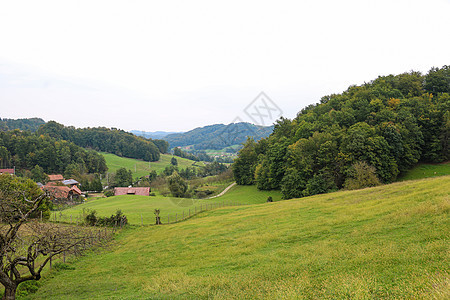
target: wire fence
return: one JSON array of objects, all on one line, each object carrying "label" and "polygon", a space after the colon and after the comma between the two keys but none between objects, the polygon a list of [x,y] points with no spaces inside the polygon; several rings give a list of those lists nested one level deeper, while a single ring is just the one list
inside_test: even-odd
[{"label": "wire fence", "polygon": [[[135,222],[128,224],[133,225],[140,225],[140,226],[172,224],[180,222],[206,211],[224,207],[230,207],[239,206],[244,205],[238,202],[228,201],[224,201],[220,202],[216,202],[199,204],[175,213],[170,213],[166,214],[162,211],[159,218],[159,222],[157,221],[157,217],[154,212],[142,213],[140,215],[140,220],[135,220]],[[79,225],[84,225],[86,221],[86,217],[90,211],[85,209],[74,215],[65,213],[62,211],[54,211],[50,217],[50,221],[58,223],[67,223]],[[148,223],[149,214],[151,214],[150,218],[154,220],[154,222]],[[115,227],[121,228],[124,224],[117,224]]]},{"label": "wire fence", "polygon": [[[234,206],[238,206],[243,205],[237,202],[227,202],[223,201],[225,202],[220,202],[201,204],[198,206],[194,206],[194,208],[190,208],[185,211],[184,209],[181,213],[169,214],[167,216],[167,223],[165,224],[172,224],[177,223],[192,217],[193,216],[198,215],[199,213],[219,208],[226,207]],[[141,216],[141,226],[143,225],[142,218]],[[163,220],[160,221],[164,224]]]}]

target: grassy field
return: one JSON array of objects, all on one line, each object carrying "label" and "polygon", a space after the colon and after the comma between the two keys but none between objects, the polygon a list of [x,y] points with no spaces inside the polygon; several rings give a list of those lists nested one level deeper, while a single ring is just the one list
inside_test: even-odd
[{"label": "grassy field", "polygon": [[399,181],[411,180],[441,176],[450,175],[450,162],[445,162],[438,164],[420,164],[415,167],[399,178]]},{"label": "grassy field", "polygon": [[[128,158],[120,157],[116,155],[102,152],[101,154],[104,156],[108,167],[108,173],[115,173],[118,169],[123,167],[132,171],[134,178],[139,178],[143,176],[148,175],[151,170],[155,170],[158,174],[164,170],[166,166],[170,166],[171,162],[172,155],[168,154],[161,154],[160,160],[156,162],[147,162],[140,160]],[[185,168],[189,166],[198,165],[203,165],[203,162],[195,162],[191,160],[183,158],[177,157],[178,165],[179,168]]]},{"label": "grassy field", "polygon": [[62,270],[43,280],[42,285],[32,299],[450,299],[449,280],[450,176],[403,182],[355,191],[345,191],[292,200],[217,209],[177,224],[160,226],[132,227],[121,232],[112,246],[101,253],[92,253],[71,263],[70,270]]},{"label": "grassy field", "polygon": [[[213,199],[192,199],[168,197],[158,196],[154,197],[127,195],[104,198],[99,198],[90,200],[85,203],[60,212],[53,212],[52,216],[52,220],[55,218],[64,222],[70,222],[75,223],[79,220],[83,220],[83,214],[85,214],[90,210],[96,210],[99,216],[109,216],[115,213],[117,209],[121,209],[126,216],[130,224],[137,225],[141,225],[141,216],[144,225],[153,224],[155,223],[154,209],[160,209],[163,223],[167,223],[167,215],[170,214],[173,218],[176,212],[180,216],[184,212],[188,216],[190,208],[192,213],[200,209],[200,206],[205,207],[206,204],[217,203],[251,204],[262,203],[266,202],[268,196],[271,195],[275,201],[281,200],[281,196],[279,192],[272,192],[258,191],[255,186],[235,186],[224,195]],[[222,190],[230,184],[230,183],[222,184]]]}]

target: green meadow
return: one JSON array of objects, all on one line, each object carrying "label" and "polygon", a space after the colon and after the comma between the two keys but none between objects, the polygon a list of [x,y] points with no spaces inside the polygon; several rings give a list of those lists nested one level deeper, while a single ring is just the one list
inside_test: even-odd
[{"label": "green meadow", "polygon": [[[264,196],[259,204],[220,208],[206,212],[176,224],[156,226],[131,226],[121,231],[109,247],[71,261],[65,270],[54,271],[41,281],[39,290],[27,299],[450,299],[449,281],[450,175],[434,178],[402,182],[354,191],[344,191],[292,200],[264,203]],[[251,190],[235,188],[230,193],[244,199],[253,194]]]},{"label": "green meadow", "polygon": [[[146,196],[126,195],[95,199],[62,211],[56,211],[52,213],[52,221],[55,217],[59,221],[75,223],[80,220],[90,211],[95,210],[99,216],[109,216],[115,213],[119,208],[126,215],[130,224],[135,225],[140,225],[141,223],[145,225],[154,224],[155,220],[154,209],[160,209],[163,224],[167,222],[167,216],[170,214],[172,218],[183,216],[183,211],[185,216],[205,209],[208,204],[208,209],[213,205],[219,203],[225,205],[235,205],[264,203],[270,194],[275,201],[281,200],[281,196],[280,192],[274,192],[258,191],[255,186],[235,186],[223,196],[211,199],[195,199],[155,196],[150,197]],[[222,189],[229,185],[229,183],[223,185]]]},{"label": "green meadow", "polygon": [[[133,178],[139,178],[143,176],[148,175],[150,171],[155,170],[158,174],[164,170],[167,166],[171,165],[171,159],[173,156],[169,154],[161,154],[159,161],[155,162],[147,162],[140,160],[122,157],[113,154],[101,152],[101,153],[105,158],[109,173],[114,173],[120,168],[125,168],[131,170],[133,174]],[[185,158],[175,157],[177,159],[179,168],[185,168],[189,166],[199,166],[204,164],[201,162],[196,162]]]},{"label": "green meadow", "polygon": [[433,164],[427,164],[423,163],[419,164],[410,170],[405,173],[404,175],[399,178],[400,181],[411,180],[441,176],[450,175],[450,162],[443,162],[445,163]]}]

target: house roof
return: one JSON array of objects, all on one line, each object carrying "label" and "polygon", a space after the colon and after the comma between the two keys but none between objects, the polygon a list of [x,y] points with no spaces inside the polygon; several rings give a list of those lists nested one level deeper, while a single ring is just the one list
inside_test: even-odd
[{"label": "house roof", "polygon": [[75,185],[71,188],[71,191],[75,192],[76,194],[81,195],[82,193],[80,189]]},{"label": "house roof", "polygon": [[52,175],[48,175],[50,181],[60,181],[64,180],[64,177],[60,174],[50,174]]},{"label": "house roof", "polygon": [[79,182],[73,179],[66,179],[68,180],[64,180],[61,182],[65,185],[75,185],[79,184]]},{"label": "house roof", "polygon": [[53,196],[56,198],[67,198],[71,189],[69,187],[65,186],[53,186],[45,185],[47,186],[43,186],[42,189],[48,192]]},{"label": "house roof", "polygon": [[8,173],[11,174],[15,174],[15,173],[14,169],[0,169],[0,174]]},{"label": "house roof", "polygon": [[150,187],[116,187],[114,190],[115,195],[136,195],[149,196],[150,191]]}]

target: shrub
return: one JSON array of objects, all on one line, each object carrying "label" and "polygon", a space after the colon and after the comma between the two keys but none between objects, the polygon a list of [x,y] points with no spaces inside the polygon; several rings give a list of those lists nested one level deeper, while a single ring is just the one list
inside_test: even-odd
[{"label": "shrub", "polygon": [[114,191],[111,189],[104,191],[104,195],[107,197],[115,196],[114,195]]},{"label": "shrub", "polygon": [[99,226],[120,226],[127,225],[128,223],[126,216],[124,215],[120,209],[116,211],[116,214],[114,214],[109,217],[97,217],[96,212],[95,210],[91,211],[85,218],[85,221],[87,225],[94,226],[98,225]]},{"label": "shrub", "polygon": [[381,183],[377,176],[375,167],[369,165],[365,162],[358,162],[353,164],[349,172],[349,176],[346,180],[344,184],[345,188],[350,190],[359,189],[367,187],[371,187],[380,185]]}]

